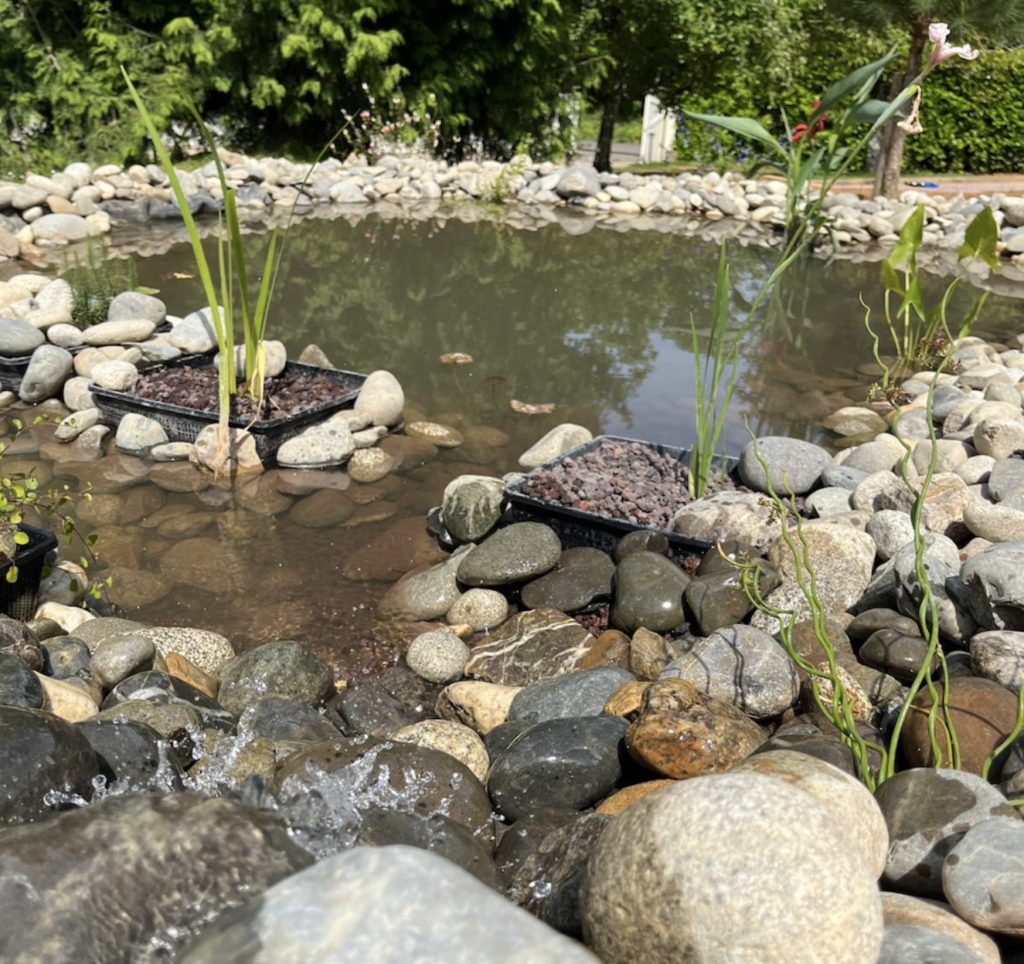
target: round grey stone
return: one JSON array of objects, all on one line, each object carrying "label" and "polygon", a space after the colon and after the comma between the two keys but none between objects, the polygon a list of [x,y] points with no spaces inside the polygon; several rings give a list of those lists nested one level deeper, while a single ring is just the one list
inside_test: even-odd
[{"label": "round grey stone", "polygon": [[469,647],[457,636],[449,630],[434,630],[420,635],[414,639],[406,654],[406,662],[410,669],[422,678],[432,682],[443,684],[454,682],[462,678],[470,656]]},{"label": "round grey stone", "polygon": [[914,539],[914,529],[909,515],[898,510],[884,509],[873,514],[865,529],[875,542],[879,559],[884,561],[890,559],[901,549]]},{"label": "round grey stone", "polygon": [[1024,542],[1007,542],[988,547],[965,562],[960,573],[967,595],[967,601],[974,618],[982,628],[1018,631],[1024,630]]},{"label": "round grey stone", "polygon": [[984,960],[974,951],[947,934],[924,927],[908,925],[895,925],[885,927],[881,951],[876,964],[985,964]]},{"label": "round grey stone", "polygon": [[459,580],[469,586],[494,586],[522,582],[548,572],[558,563],[562,550],[559,538],[551,528],[540,523],[522,522],[499,530],[463,556],[458,572]]},{"label": "round grey stone", "polygon": [[552,719],[593,716],[600,716],[609,698],[622,685],[636,678],[627,671],[619,668],[606,667],[569,673],[523,687],[513,699],[509,709],[508,720],[513,721],[522,721],[533,724]]},{"label": "round grey stone", "polygon": [[942,885],[946,897],[960,916],[970,924],[983,929],[1016,936],[1024,936],[1024,823],[1018,820],[995,818],[973,825],[947,855],[942,868]]},{"label": "round grey stone", "polygon": [[476,631],[488,630],[500,625],[507,618],[509,609],[508,602],[502,594],[493,590],[474,588],[461,595],[446,613],[446,619],[451,625],[468,624]]},{"label": "round grey stone", "polygon": [[31,354],[35,349],[45,343],[46,337],[43,333],[33,326],[21,320],[0,317],[0,355],[9,356],[19,356]]},{"label": "round grey stone", "polygon": [[726,774],[689,779],[643,798],[617,817],[597,842],[586,869],[581,899],[584,939],[605,964],[677,964],[681,960],[712,961],[721,959],[722,948],[750,948],[735,960],[760,964],[792,964],[795,947],[815,947],[814,958],[839,964],[863,964],[876,959],[883,938],[882,908],[877,885],[862,850],[835,829],[835,814],[806,791],[757,773]]},{"label": "round grey stone", "polygon": [[807,493],[817,486],[823,470],[832,463],[832,458],[826,450],[812,443],[786,437],[769,436],[757,440],[757,446],[761,459],[767,464],[770,475],[766,475],[765,471],[755,455],[755,445],[753,440],[747,443],[741,454],[738,468],[742,480],[748,487],[766,493],[769,478],[775,491],[784,496],[788,488],[798,495]]},{"label": "round grey stone", "polygon": [[90,670],[95,679],[105,688],[111,688],[128,677],[151,668],[157,650],[151,638],[135,635],[126,635],[110,639],[98,645],[92,656]]},{"label": "round grey stone", "polygon": [[33,404],[58,395],[65,381],[71,373],[73,365],[73,356],[66,350],[55,345],[45,344],[35,349],[24,375],[19,391],[19,396],[23,401]]},{"label": "round grey stone", "polygon": [[166,305],[158,298],[136,291],[126,291],[113,298],[109,306],[107,316],[108,321],[143,320],[151,322],[155,325],[159,325],[165,320],[167,313]]}]

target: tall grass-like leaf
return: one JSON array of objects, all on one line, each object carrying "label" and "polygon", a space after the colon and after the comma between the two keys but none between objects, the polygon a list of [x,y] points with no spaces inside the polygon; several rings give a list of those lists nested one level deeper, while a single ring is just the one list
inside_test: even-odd
[{"label": "tall grass-like leaf", "polygon": [[[126,69],[122,65],[121,70],[131,97],[141,117],[170,183],[188,233],[201,283],[206,295],[216,338],[221,357],[233,357],[234,349],[233,330],[229,319],[222,318],[215,287],[201,239],[185,195],[170,158],[157,129]],[[219,383],[219,419],[222,437],[226,437],[226,428],[230,413],[230,397],[235,387],[227,382],[226,370],[222,367]]]}]

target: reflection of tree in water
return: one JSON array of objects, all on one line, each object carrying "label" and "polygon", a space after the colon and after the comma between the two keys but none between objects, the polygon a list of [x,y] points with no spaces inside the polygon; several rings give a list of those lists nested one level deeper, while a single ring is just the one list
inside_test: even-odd
[{"label": "reflection of tree in water", "polygon": [[[389,220],[372,214],[363,218],[306,221],[290,229],[270,331],[296,353],[310,341],[320,344],[336,364],[359,371],[385,366],[397,372],[410,397],[432,412],[489,410],[509,418],[508,399],[557,403],[556,415],[534,422],[530,431],[571,419],[599,429],[613,415],[627,426],[634,423],[631,401],[658,363],[655,335],[677,347],[659,366],[679,365],[669,380],[679,443],[691,441],[693,392],[690,317],[696,320],[702,350],[706,350],[718,246],[679,235],[595,228],[584,235],[570,235],[554,225],[533,232],[491,222]],[[858,295],[868,297],[881,331],[879,265],[811,261],[795,266],[744,336],[740,378],[731,413],[731,448],[741,436],[743,415],[758,432],[814,434],[824,408],[841,404],[852,374],[872,357]],[[738,326],[777,256],[777,251],[729,245],[734,324]],[[196,282],[166,288],[169,272],[191,270],[187,247],[140,263],[140,282],[160,288],[173,311],[193,310],[204,300]],[[999,329],[1016,313],[1016,301],[992,297],[986,310],[984,328]],[[439,354],[457,351],[472,354],[475,364],[458,370],[438,364]],[[255,265],[266,239],[254,235],[246,240],[251,264]],[[932,298],[945,288],[943,280],[926,275],[924,283]],[[959,294],[956,305],[964,311],[975,293],[970,288]],[[487,384],[489,375],[505,381]]]}]

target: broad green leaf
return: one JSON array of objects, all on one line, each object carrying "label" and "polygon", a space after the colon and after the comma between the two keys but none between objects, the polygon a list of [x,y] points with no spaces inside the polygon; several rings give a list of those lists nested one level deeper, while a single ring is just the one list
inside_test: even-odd
[{"label": "broad green leaf", "polygon": [[890,109],[890,102],[876,99],[869,99],[855,108],[852,115],[853,120],[857,122],[875,123],[881,117]]},{"label": "broad green leaf", "polygon": [[895,293],[901,297],[905,297],[905,292],[902,287],[897,271],[891,262],[887,259],[883,259],[882,264],[882,276],[884,289]]},{"label": "broad green leaf", "polygon": [[916,263],[916,254],[923,240],[923,231],[925,216],[925,210],[924,205],[918,205],[906,222],[899,234],[899,240],[892,252],[889,259],[894,267],[900,267],[906,264],[912,268]]},{"label": "broad green leaf", "polygon": [[13,536],[13,541],[18,545],[23,546],[28,544],[30,540],[28,534],[18,531]]},{"label": "broad green leaf", "polygon": [[920,317],[924,319],[926,314],[921,291],[916,274],[911,277],[905,297],[905,302],[913,306]]},{"label": "broad green leaf", "polygon": [[853,92],[872,88],[886,66],[896,56],[897,50],[894,46],[883,58],[859,68],[832,85],[821,99],[819,106],[811,116],[810,125],[833,106]]},{"label": "broad green leaf", "polygon": [[696,120],[722,128],[750,140],[758,141],[779,155],[784,155],[785,152],[778,143],[765,128],[756,121],[750,118],[696,113],[684,110],[684,115],[691,119]]},{"label": "broad green leaf", "polygon": [[999,230],[990,206],[986,205],[974,218],[967,227],[965,234],[965,240],[958,253],[958,261],[969,257],[979,257],[994,271],[998,271],[999,265],[997,246],[999,238]]},{"label": "broad green leaf", "polygon": [[17,581],[18,575],[18,567],[12,564],[6,574],[6,580],[9,584],[13,584]]}]

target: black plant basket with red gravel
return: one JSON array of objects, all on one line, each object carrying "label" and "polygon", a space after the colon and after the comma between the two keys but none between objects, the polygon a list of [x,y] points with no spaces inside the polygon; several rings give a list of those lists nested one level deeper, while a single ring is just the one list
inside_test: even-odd
[{"label": "black plant basket with red gravel", "polygon": [[51,533],[38,528],[22,524],[18,528],[29,536],[29,543],[18,550],[13,563],[18,569],[17,579],[12,583],[6,580],[12,565],[10,561],[0,564],[0,613],[21,621],[32,620],[35,611],[37,598],[47,554],[57,547],[57,538]]},{"label": "black plant basket with red gravel", "polygon": [[[539,521],[555,529],[565,547],[589,546],[612,552],[619,539],[636,530],[653,529],[666,535],[674,555],[682,556],[705,552],[713,543],[694,539],[667,530],[668,522],[676,510],[692,500],[687,489],[687,457],[690,450],[605,434],[539,467],[505,489],[509,514],[514,521]],[[728,457],[716,466],[722,473],[706,494],[725,488],[739,487],[735,458]]]},{"label": "black plant basket with red gravel", "polygon": [[22,356],[6,356],[0,355],[0,390],[9,390],[17,393],[20,387],[31,358],[31,354]]},{"label": "black plant basket with red gravel", "polygon": [[[363,374],[288,361],[281,376],[267,380],[267,396],[259,418],[253,421],[255,410],[250,401],[248,411],[241,407],[229,420],[230,426],[246,429],[253,435],[259,457],[266,462],[271,461],[282,444],[338,411],[353,405],[367,376]],[[112,391],[90,383],[89,388],[105,423],[114,430],[126,414],[135,413],[151,418],[163,427],[171,441],[194,442],[203,429],[219,422],[218,399],[216,392],[216,370],[210,356],[187,356],[169,363],[152,366],[141,370],[140,387],[162,376],[186,375],[191,371],[205,375],[211,391],[196,401],[196,407],[138,394],[149,389],[137,387],[135,392]],[[286,395],[289,391],[300,404],[290,413],[275,409],[275,389]],[[311,380],[321,397],[300,399],[303,380]],[[236,399],[236,406],[246,405],[241,399]]]}]

